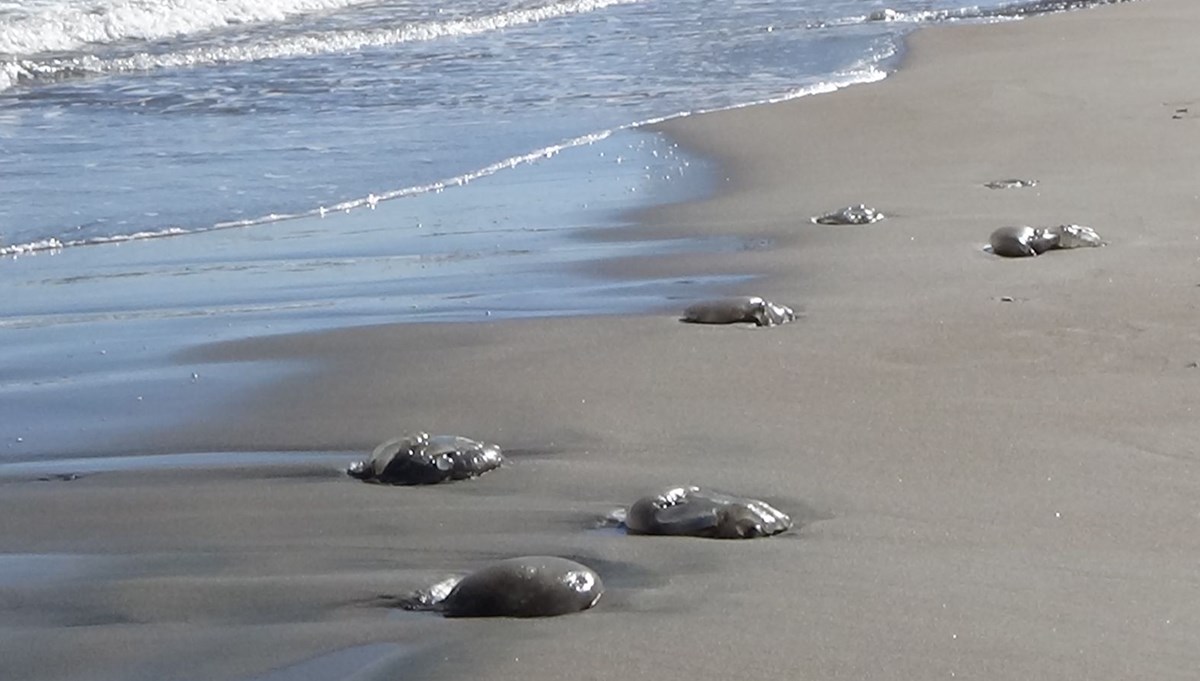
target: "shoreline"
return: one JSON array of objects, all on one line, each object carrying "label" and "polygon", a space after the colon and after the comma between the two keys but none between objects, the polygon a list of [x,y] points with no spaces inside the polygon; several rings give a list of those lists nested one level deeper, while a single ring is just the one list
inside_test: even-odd
[{"label": "shoreline", "polygon": [[[268,361],[255,367],[202,365],[179,359],[194,347],[229,340],[401,321],[416,323],[621,313],[653,307],[663,297],[718,282],[698,277],[685,282],[600,279],[580,263],[641,252],[681,252],[732,247],[718,240],[645,242],[593,241],[574,237],[577,232],[621,225],[629,206],[699,195],[709,171],[703,163],[683,157],[659,135],[629,130],[588,148],[569,149],[549,163],[523,166],[455,190],[384,203],[377,208],[299,219],[260,228],[225,230],[183,237],[84,247],[3,262],[2,278],[15,292],[0,324],[0,376],[0,411],[9,417],[0,433],[0,463],[49,457],[165,452],[145,439],[143,432],[198,420],[233,397],[281,378],[295,368]],[[550,211],[540,203],[544,193],[563,197]]]},{"label": "shoreline", "polygon": [[[645,211],[642,235],[733,238],[749,246],[736,252],[611,261],[597,267],[613,274],[762,273],[734,289],[798,306],[806,317],[774,329],[689,326],[670,314],[362,327],[201,347],[185,359],[236,367],[291,361],[309,369],[239,397],[203,422],[139,435],[161,451],[363,451],[405,430],[425,429],[499,442],[514,464],[474,481],[411,490],[359,484],[326,467],[99,473],[63,482],[0,481],[8,554],[123,554],[142,567],[61,587],[12,588],[0,653],[20,679],[287,679],[303,663],[343,649],[393,642],[422,652],[421,678],[632,678],[663,668],[694,677],[1087,679],[1190,678],[1200,663],[1200,623],[1192,606],[1200,477],[1194,369],[1200,338],[1185,326],[1196,309],[1195,169],[1200,166],[1200,79],[1189,71],[1200,49],[1188,36],[1200,8],[1184,0],[1147,0],[996,25],[936,27],[911,36],[904,68],[883,81],[817,97],[692,117],[661,127],[686,146],[722,160],[734,181],[716,197]],[[545,621],[458,621],[390,614],[375,600],[502,556],[543,553],[571,556],[596,567],[609,588],[598,609]],[[594,530],[604,513],[666,484],[710,485],[768,500],[802,520],[787,536],[742,542],[634,537]],[[1010,222],[1091,224],[1110,246],[1008,261],[981,252],[991,228]],[[811,216],[861,201],[881,209],[889,219],[863,227],[812,226]],[[369,656],[340,677],[390,678],[408,663]],[[1035,189],[994,191],[981,183],[1011,176],[1038,179]]]}]

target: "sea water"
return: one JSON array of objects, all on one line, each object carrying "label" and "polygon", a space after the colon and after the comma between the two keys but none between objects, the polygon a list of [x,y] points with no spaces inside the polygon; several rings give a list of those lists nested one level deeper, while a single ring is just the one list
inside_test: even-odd
[{"label": "sea water", "polygon": [[[719,170],[637,125],[689,113],[817,94],[882,78],[898,59],[904,34],[922,24],[967,20],[997,21],[1115,1],[1065,0],[558,0],[0,0],[0,458],[76,450],[81,437],[99,438],[163,416],[145,405],[169,400],[180,419],[246,377],[239,368],[181,366],[171,356],[190,344],[258,334],[385,321],[471,320],[644,309],[687,294],[704,279],[606,282],[570,266],[596,259],[672,250],[742,248],[736,241],[615,243],[573,237],[577,230],[619,223],[631,208],[696,196],[720,181]],[[187,385],[187,399],[163,385]],[[227,381],[206,392],[223,370]]]},{"label": "sea water", "polygon": [[990,1],[967,5],[960,0],[724,0],[466,0],[25,0],[0,4],[0,253],[15,254],[88,243],[189,233],[372,204],[378,200],[438,190],[601,138],[644,120],[812,93],[882,77],[905,31],[916,24],[965,18],[1007,18],[1088,3],[1080,0]]}]

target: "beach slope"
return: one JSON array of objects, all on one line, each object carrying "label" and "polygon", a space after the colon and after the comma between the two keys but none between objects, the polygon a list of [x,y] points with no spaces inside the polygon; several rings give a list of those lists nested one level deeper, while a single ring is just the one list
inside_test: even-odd
[{"label": "beach slope", "polygon": [[[261,339],[195,349],[190,362],[294,362],[303,371],[213,410],[202,424],[129,438],[138,452],[295,451],[327,453],[330,462],[234,469],[110,472],[66,480],[3,480],[0,676],[17,679],[638,679],[647,677],[781,679],[1193,680],[1200,665],[1200,421],[1198,211],[1200,207],[1200,5],[1191,0],[1150,0],[1003,24],[939,27],[913,36],[903,69],[882,82],[785,103],[684,118],[659,127],[686,147],[720,161],[729,180],[708,200],[655,209],[642,216],[633,236],[733,235],[749,245],[744,251],[613,261],[598,267],[607,276],[754,274],[729,293],[762,295],[803,311],[795,323],[769,329],[691,325],[676,320],[689,299],[659,314],[478,324],[400,325]],[[594,567],[609,588],[593,611],[552,620],[461,621],[395,611],[385,598],[505,556],[566,555]],[[799,521],[789,534],[749,542],[626,536],[598,523],[605,512],[677,482],[699,484],[766,499]],[[418,428],[500,442],[513,462],[477,480],[420,489],[364,485],[337,470],[387,438]],[[1009,260],[983,252],[990,231],[1003,225],[1092,225],[1110,245]],[[815,226],[809,217],[864,201],[889,216],[873,226]],[[1009,178],[1037,179],[1036,188],[993,190],[983,184]]]}]

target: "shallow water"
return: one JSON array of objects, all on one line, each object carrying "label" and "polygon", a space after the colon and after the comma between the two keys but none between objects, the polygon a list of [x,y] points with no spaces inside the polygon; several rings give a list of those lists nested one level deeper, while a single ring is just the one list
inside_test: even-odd
[{"label": "shallow water", "polygon": [[0,280],[9,293],[0,321],[0,410],[8,416],[0,425],[0,458],[52,455],[79,457],[119,433],[144,431],[190,420],[205,408],[297,368],[263,363],[224,365],[181,362],[177,355],[193,345],[251,336],[395,321],[464,321],[646,309],[724,280],[716,277],[622,281],[598,278],[578,268],[581,263],[624,255],[744,248],[740,242],[727,240],[620,243],[576,238],[578,229],[602,227],[619,212],[641,204],[640,195],[684,198],[709,185],[707,164],[681,157],[674,146],[654,135],[630,131],[590,145],[565,151],[552,163],[526,165],[462,188],[259,227],[218,230],[181,237],[75,248],[0,262]]}]

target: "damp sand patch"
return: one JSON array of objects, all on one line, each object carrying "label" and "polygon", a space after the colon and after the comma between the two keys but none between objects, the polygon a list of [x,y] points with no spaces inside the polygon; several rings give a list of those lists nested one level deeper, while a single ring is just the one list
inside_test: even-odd
[{"label": "damp sand patch", "polygon": [[55,482],[70,483],[94,474],[182,470],[213,470],[246,468],[293,469],[298,467],[315,472],[328,472],[330,476],[341,476],[344,462],[352,453],[342,452],[240,451],[118,456],[106,456],[31,460],[0,464],[0,480],[29,479],[47,483]]}]

